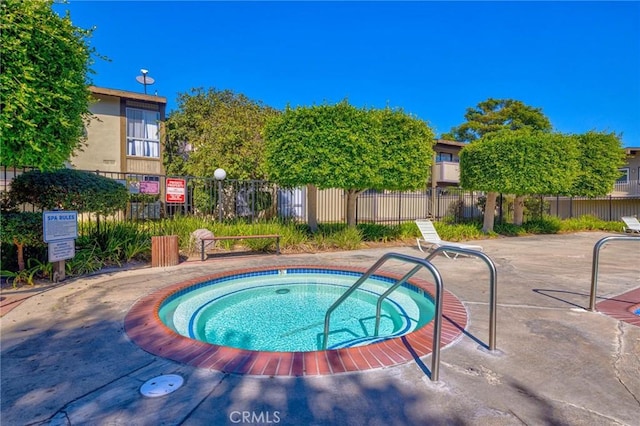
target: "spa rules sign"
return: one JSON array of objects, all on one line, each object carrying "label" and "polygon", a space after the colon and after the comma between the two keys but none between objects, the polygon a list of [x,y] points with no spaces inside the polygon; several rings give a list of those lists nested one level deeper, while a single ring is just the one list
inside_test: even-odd
[{"label": "spa rules sign", "polygon": [[78,238],[77,211],[45,211],[43,214],[43,226],[44,242],[49,243],[55,241],[73,239]]},{"label": "spa rules sign", "polygon": [[43,230],[44,242],[48,244],[49,262],[56,262],[75,257],[75,240],[78,236],[77,215],[77,211],[45,211],[43,214]]}]

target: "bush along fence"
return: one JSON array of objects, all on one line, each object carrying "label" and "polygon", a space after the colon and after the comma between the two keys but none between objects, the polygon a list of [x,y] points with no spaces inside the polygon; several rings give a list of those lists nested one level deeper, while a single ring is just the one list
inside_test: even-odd
[{"label": "bush along fence", "polygon": [[[307,221],[308,201],[306,188],[283,189],[273,182],[257,180],[239,180],[196,177],[186,177],[95,171],[94,173],[116,180],[127,187],[129,194],[127,208],[109,219],[118,221],[145,222],[148,227],[154,220],[182,216],[198,216],[214,221],[244,220],[248,222],[265,221],[279,218],[303,223]],[[483,215],[485,196],[482,192],[466,191],[452,186],[418,191],[365,191],[359,194],[356,207],[357,223],[396,224],[429,217],[438,220],[456,223],[480,220]],[[639,182],[631,182],[632,191],[623,192],[614,190],[611,195],[595,198],[548,196],[538,195],[525,198],[525,221],[548,216],[567,218],[591,215],[607,221],[617,221],[622,216],[640,216],[640,191],[636,188]],[[346,198],[343,190],[337,189],[317,190],[317,219],[319,223],[346,223]],[[495,217],[499,223],[509,222],[513,215],[513,196],[499,195]],[[4,199],[14,177],[28,170],[2,167],[0,171],[0,194]],[[82,214],[80,220],[100,220],[94,216]],[[33,206],[21,205],[21,211],[36,211]]]}]

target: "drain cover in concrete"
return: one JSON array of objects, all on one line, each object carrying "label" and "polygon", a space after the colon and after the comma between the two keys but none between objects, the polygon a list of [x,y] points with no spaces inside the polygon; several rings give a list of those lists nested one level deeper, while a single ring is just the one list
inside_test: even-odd
[{"label": "drain cover in concrete", "polygon": [[182,386],[184,380],[181,376],[172,374],[155,377],[149,380],[142,385],[140,389],[141,394],[147,397],[158,397],[166,395],[176,390]]}]

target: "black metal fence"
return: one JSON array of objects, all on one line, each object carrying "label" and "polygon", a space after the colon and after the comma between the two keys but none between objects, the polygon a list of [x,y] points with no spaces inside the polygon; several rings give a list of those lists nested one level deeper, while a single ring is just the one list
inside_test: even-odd
[{"label": "black metal fence", "polygon": [[[182,215],[191,215],[209,218],[216,221],[237,220],[256,221],[280,218],[306,222],[308,209],[307,188],[286,189],[270,182],[257,180],[238,180],[195,177],[177,177],[158,175],[94,171],[94,173],[116,180],[129,189],[129,200],[126,210],[114,216],[115,220],[145,222]],[[356,222],[361,223],[396,224],[428,217],[455,223],[482,219],[486,194],[481,192],[465,191],[459,188],[445,187],[418,191],[366,191],[358,195],[356,206]],[[587,214],[606,220],[618,220],[622,216],[640,216],[640,195],[601,196],[597,198],[534,196],[525,198],[525,220],[550,215],[562,218],[575,217]],[[346,223],[346,196],[342,189],[317,190],[317,219],[319,223]],[[513,215],[513,196],[499,195],[495,217],[500,222],[509,221]],[[1,167],[0,172],[0,195],[7,193],[14,177],[30,169]],[[35,211],[34,206],[21,205],[23,211]]]}]

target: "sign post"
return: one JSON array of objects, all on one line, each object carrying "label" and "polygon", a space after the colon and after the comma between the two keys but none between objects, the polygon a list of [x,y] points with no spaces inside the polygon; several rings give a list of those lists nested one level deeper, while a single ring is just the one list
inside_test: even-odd
[{"label": "sign post", "polygon": [[43,236],[44,242],[48,244],[48,261],[54,263],[54,269],[53,278],[54,282],[65,280],[65,260],[75,257],[75,240],[78,236],[77,215],[77,211],[45,211],[43,214]]}]

